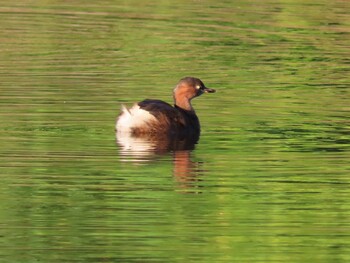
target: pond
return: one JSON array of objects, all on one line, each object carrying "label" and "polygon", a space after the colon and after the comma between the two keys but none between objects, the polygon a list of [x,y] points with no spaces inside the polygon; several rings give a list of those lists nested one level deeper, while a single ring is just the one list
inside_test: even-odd
[{"label": "pond", "polygon": [[[350,31],[350,2],[341,0],[329,1],[211,1],[118,1],[106,0],[88,3],[84,1],[21,1],[4,2],[0,8],[0,125],[1,157],[0,256],[4,262],[306,262],[350,262],[350,125],[349,55]],[[172,91],[178,80],[187,76],[199,77],[208,87],[218,90],[215,94],[206,94],[192,101],[202,128],[200,141],[192,147],[181,150],[163,148],[144,140],[118,141],[115,132],[115,121],[123,104],[128,106],[147,98],[160,99],[172,104]]]}]

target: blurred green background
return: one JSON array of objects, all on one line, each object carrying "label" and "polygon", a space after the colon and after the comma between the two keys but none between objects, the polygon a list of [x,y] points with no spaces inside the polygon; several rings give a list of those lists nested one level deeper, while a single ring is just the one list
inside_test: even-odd
[{"label": "blurred green background", "polygon": [[[349,53],[350,3],[346,1],[300,1],[296,0],[240,1],[111,1],[20,1],[2,1],[0,9],[0,166],[1,172],[0,195],[0,262],[341,262],[348,262],[350,258],[350,201]],[[145,98],[154,98],[172,102],[171,91],[179,79],[186,76],[200,77],[208,87],[216,88],[217,92],[192,101],[202,125],[201,138],[195,150],[157,154],[143,142],[143,149],[116,144],[114,125],[122,104],[130,105]]]}]

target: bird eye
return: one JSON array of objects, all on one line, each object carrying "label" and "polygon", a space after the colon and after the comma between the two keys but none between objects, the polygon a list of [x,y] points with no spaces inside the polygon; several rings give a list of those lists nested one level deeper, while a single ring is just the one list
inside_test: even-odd
[{"label": "bird eye", "polygon": [[198,90],[202,87],[198,85],[196,87],[197,91]]}]

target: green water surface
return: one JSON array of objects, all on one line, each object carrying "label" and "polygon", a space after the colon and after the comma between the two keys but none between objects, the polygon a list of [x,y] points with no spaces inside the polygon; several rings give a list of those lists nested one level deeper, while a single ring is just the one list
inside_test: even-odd
[{"label": "green water surface", "polygon": [[[294,0],[202,1],[111,1],[21,1],[1,1],[0,13],[0,262],[271,262],[350,262],[350,58],[350,2],[341,0],[329,1]],[[192,101],[202,125],[201,139],[192,151],[157,151],[153,145],[145,141],[123,145],[117,142],[114,128],[121,104],[130,105],[148,97],[172,102],[171,91],[179,79],[186,76],[200,77],[208,87],[217,89],[217,93],[205,95]]]}]

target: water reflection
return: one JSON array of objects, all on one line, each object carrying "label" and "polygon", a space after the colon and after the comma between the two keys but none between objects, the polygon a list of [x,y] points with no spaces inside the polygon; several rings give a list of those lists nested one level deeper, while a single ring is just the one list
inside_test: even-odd
[{"label": "water reflection", "polygon": [[[198,142],[199,136],[176,137],[164,135],[164,136],[159,135],[155,136],[154,135],[134,136],[128,133],[124,133],[116,132],[116,139],[121,148],[121,159],[125,161],[125,157],[134,157],[132,160],[137,162],[140,161],[147,161],[147,156],[150,157],[156,154],[163,154],[174,151],[189,151],[194,149],[197,142]],[[126,159],[130,161],[130,158]]]},{"label": "water reflection", "polygon": [[[202,162],[195,162],[191,160],[191,151],[187,150],[181,151],[174,151],[173,156],[173,175],[178,184],[179,190],[184,190],[193,189],[197,187],[204,170],[200,169]],[[194,191],[194,192],[198,193],[198,190]]]},{"label": "water reflection", "polygon": [[117,133],[116,136],[117,143],[120,147],[120,160],[124,162],[130,162],[137,164],[153,161],[157,161],[160,156],[171,154],[171,156],[173,167],[173,175],[178,184],[180,189],[186,189],[194,187],[199,180],[199,175],[204,171],[200,169],[201,162],[196,162],[191,159],[192,149],[193,151],[198,140],[198,137],[190,137],[180,138],[164,136],[155,138],[151,136],[143,137],[136,137],[126,133]]}]

